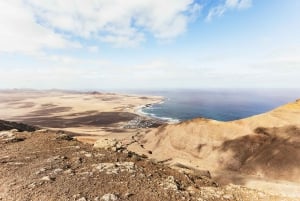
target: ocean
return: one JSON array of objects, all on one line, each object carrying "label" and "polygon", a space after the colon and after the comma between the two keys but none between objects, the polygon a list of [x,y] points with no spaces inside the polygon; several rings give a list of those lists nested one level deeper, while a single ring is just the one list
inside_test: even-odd
[{"label": "ocean", "polygon": [[149,107],[142,108],[141,112],[155,118],[171,121],[181,121],[201,117],[222,121],[230,121],[244,118],[259,114],[264,113],[289,102],[292,102],[300,98],[300,89],[272,89],[254,90],[246,89],[248,90],[218,89],[202,90],[163,90],[159,91],[155,90],[143,91],[130,91],[137,94],[162,96],[165,98],[164,103],[154,104]]}]

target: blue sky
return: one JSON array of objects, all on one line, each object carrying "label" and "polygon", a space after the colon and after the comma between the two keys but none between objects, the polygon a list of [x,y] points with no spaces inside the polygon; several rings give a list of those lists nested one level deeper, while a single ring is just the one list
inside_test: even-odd
[{"label": "blue sky", "polygon": [[63,1],[55,0],[14,0],[8,1],[0,0],[0,22],[1,26],[0,37],[0,63],[1,83],[0,88],[28,88],[47,89],[51,88],[72,89],[140,89],[193,88],[298,88],[300,84],[300,1],[296,0],[197,0],[167,0],[163,1],[153,0],[67,0]]}]

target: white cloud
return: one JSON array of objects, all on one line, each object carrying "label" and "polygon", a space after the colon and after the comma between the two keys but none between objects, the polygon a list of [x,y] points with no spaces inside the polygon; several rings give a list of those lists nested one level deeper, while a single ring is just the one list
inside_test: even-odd
[{"label": "white cloud", "polygon": [[252,3],[252,0],[226,0],[225,5],[226,7],[234,9],[245,9],[251,7]]},{"label": "white cloud", "polygon": [[222,4],[218,5],[210,9],[208,14],[206,18],[207,22],[208,21],[212,20],[213,17],[218,17],[223,15],[226,11],[231,9],[232,10],[240,10],[248,8],[252,6],[252,0],[227,0]]},{"label": "white cloud", "polygon": [[52,29],[58,30],[68,34],[82,37],[88,39],[94,38],[103,41],[120,45],[135,45],[145,40],[145,35],[150,34],[159,39],[168,39],[176,37],[185,31],[190,20],[195,17],[201,7],[192,0],[127,0],[73,0],[54,0],[50,1],[42,0],[27,0],[30,6],[32,11],[42,25]]},{"label": "white cloud", "polygon": [[0,37],[0,52],[11,52],[36,53],[45,48],[64,48],[77,45],[70,41],[80,41],[77,37],[87,40],[93,40],[111,43],[118,46],[135,46],[146,40],[148,33],[158,39],[167,39],[174,38],[186,31],[189,21],[195,19],[201,8],[194,0],[125,0],[62,0],[9,0],[11,1],[0,0],[0,6],[1,10],[0,15],[0,24],[1,28]]},{"label": "white cloud", "polygon": [[1,0],[0,3],[1,12],[0,13],[0,25],[1,29],[0,34],[0,52],[5,52],[12,53],[19,52],[31,54],[35,53],[39,50],[45,48],[63,48],[73,45],[61,36],[58,35],[42,26],[35,23],[35,19],[30,11],[26,9],[25,5],[21,1],[15,0],[5,1]]},{"label": "white cloud", "polygon": [[[11,1],[0,0],[0,6],[1,10],[0,15],[0,52],[18,52],[30,54],[40,53],[44,49],[51,49],[86,46],[84,41],[92,42],[94,46],[98,46],[100,42],[110,43],[116,46],[135,46],[152,37],[158,40],[168,41],[175,38],[186,31],[189,23],[198,17],[202,6],[195,0],[119,0],[36,0],[9,0]],[[225,3],[211,9],[207,18],[211,19],[212,17],[222,15],[227,9],[242,9],[251,6],[251,0],[226,0]],[[88,50],[95,51],[96,49],[87,47]]]},{"label": "white cloud", "polygon": [[227,9],[226,6],[215,6],[217,7],[213,7],[212,10],[211,8],[208,14],[206,19],[207,21],[211,21],[213,17],[218,16],[222,16]]}]

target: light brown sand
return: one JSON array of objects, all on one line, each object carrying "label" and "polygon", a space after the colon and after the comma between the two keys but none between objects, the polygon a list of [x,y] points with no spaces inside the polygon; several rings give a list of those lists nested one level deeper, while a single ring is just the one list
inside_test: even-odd
[{"label": "light brown sand", "polygon": [[34,91],[12,90],[10,91],[0,91],[0,119],[15,121],[19,121],[38,126],[53,129],[65,130],[73,133],[80,139],[92,143],[100,137],[111,137],[119,139],[127,138],[135,134],[137,129],[124,129],[124,126],[131,120],[137,117],[137,109],[144,105],[156,103],[162,101],[162,97],[154,97],[108,93],[87,93],[56,91]]}]

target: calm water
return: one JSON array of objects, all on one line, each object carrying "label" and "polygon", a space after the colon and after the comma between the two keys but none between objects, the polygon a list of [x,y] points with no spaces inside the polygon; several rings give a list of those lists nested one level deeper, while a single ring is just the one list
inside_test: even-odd
[{"label": "calm water", "polygon": [[229,121],[243,118],[266,112],[286,103],[294,101],[300,98],[300,90],[293,90],[182,90],[160,91],[133,91],[136,93],[150,95],[159,95],[165,97],[165,102],[161,104],[155,104],[150,107],[141,110],[151,116],[171,120],[184,120],[201,117],[224,121]]}]

